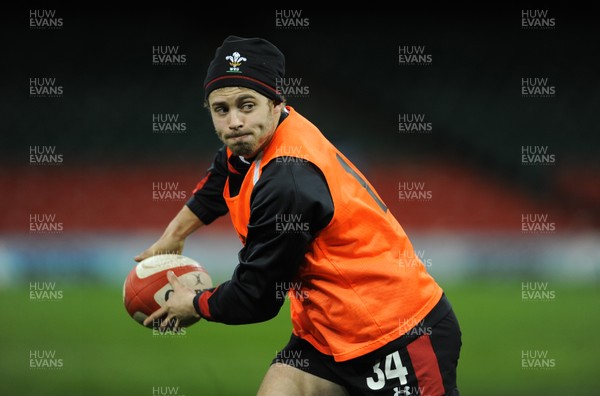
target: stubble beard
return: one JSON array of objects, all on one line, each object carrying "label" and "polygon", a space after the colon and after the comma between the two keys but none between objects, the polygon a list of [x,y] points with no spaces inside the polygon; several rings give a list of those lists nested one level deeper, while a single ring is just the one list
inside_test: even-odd
[{"label": "stubble beard", "polygon": [[243,157],[249,156],[253,154],[253,149],[252,145],[246,142],[241,142],[239,143],[235,143],[231,145],[228,145],[228,147],[232,153],[233,155],[240,156],[245,156]]}]

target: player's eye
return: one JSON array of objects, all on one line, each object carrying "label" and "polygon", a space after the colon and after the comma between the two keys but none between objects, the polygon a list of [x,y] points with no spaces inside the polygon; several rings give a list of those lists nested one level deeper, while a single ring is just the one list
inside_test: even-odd
[{"label": "player's eye", "polygon": [[255,104],[251,102],[245,102],[247,103],[243,103],[241,107],[242,111],[250,111],[254,108]]},{"label": "player's eye", "polygon": [[217,106],[213,108],[213,111],[218,114],[225,114],[227,113],[227,109],[223,106]]}]

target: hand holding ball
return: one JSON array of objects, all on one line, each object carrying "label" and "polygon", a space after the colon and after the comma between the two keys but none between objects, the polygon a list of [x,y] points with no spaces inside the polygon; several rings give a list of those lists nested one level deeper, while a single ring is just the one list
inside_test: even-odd
[{"label": "hand holding ball", "polygon": [[[212,280],[204,268],[194,260],[185,256],[174,254],[152,256],[145,259],[135,266],[126,278],[123,288],[123,296],[125,307],[130,316],[139,323],[143,324],[144,320],[150,316],[154,316],[154,320],[164,317],[163,327],[174,318],[177,323],[176,327],[187,325],[186,318],[180,318],[175,311],[182,312],[179,306],[168,307],[167,302],[174,292],[183,293],[189,293],[188,288],[196,292],[212,287]],[[174,272],[170,283],[167,275],[168,271]],[[176,296],[172,302],[179,305]],[[193,293],[188,297],[190,305]],[[156,311],[158,315],[151,315]]]}]

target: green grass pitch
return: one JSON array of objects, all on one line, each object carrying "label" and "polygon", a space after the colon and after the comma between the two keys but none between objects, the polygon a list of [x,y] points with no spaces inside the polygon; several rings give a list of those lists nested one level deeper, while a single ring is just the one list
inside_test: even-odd
[{"label": "green grass pitch", "polygon": [[[288,308],[284,307],[276,319],[262,324],[233,326],[202,322],[188,329],[185,335],[154,335],[128,317],[122,304],[120,288],[97,285],[57,285],[64,293],[59,301],[31,301],[29,295],[28,284],[0,289],[0,298],[5,308],[0,339],[0,395],[10,396],[47,395],[137,395],[174,394],[178,396],[209,395],[251,395],[255,393],[271,360],[287,341],[291,331]],[[448,285],[445,289],[455,308],[463,332],[463,346],[459,367],[459,385],[462,395],[596,395],[600,386],[600,378],[598,374],[600,345],[597,334],[600,323],[599,294],[596,286],[550,284],[556,295],[552,301],[522,301],[519,281],[487,282],[472,281],[468,283]],[[554,368],[523,368],[522,351],[546,352]],[[60,359],[61,368],[31,368],[31,352],[36,353],[54,353],[53,359]]]}]

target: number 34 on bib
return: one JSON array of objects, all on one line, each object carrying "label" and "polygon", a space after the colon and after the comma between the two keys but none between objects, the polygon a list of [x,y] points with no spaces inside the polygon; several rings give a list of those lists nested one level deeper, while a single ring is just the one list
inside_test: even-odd
[{"label": "number 34 on bib", "polygon": [[403,366],[399,352],[396,351],[386,356],[385,361],[384,371],[380,368],[381,362],[376,363],[373,367],[374,376],[366,378],[367,386],[372,390],[380,390],[385,386],[386,380],[391,380],[395,378],[399,379],[401,385],[405,385],[407,382],[407,378],[408,370]]}]

